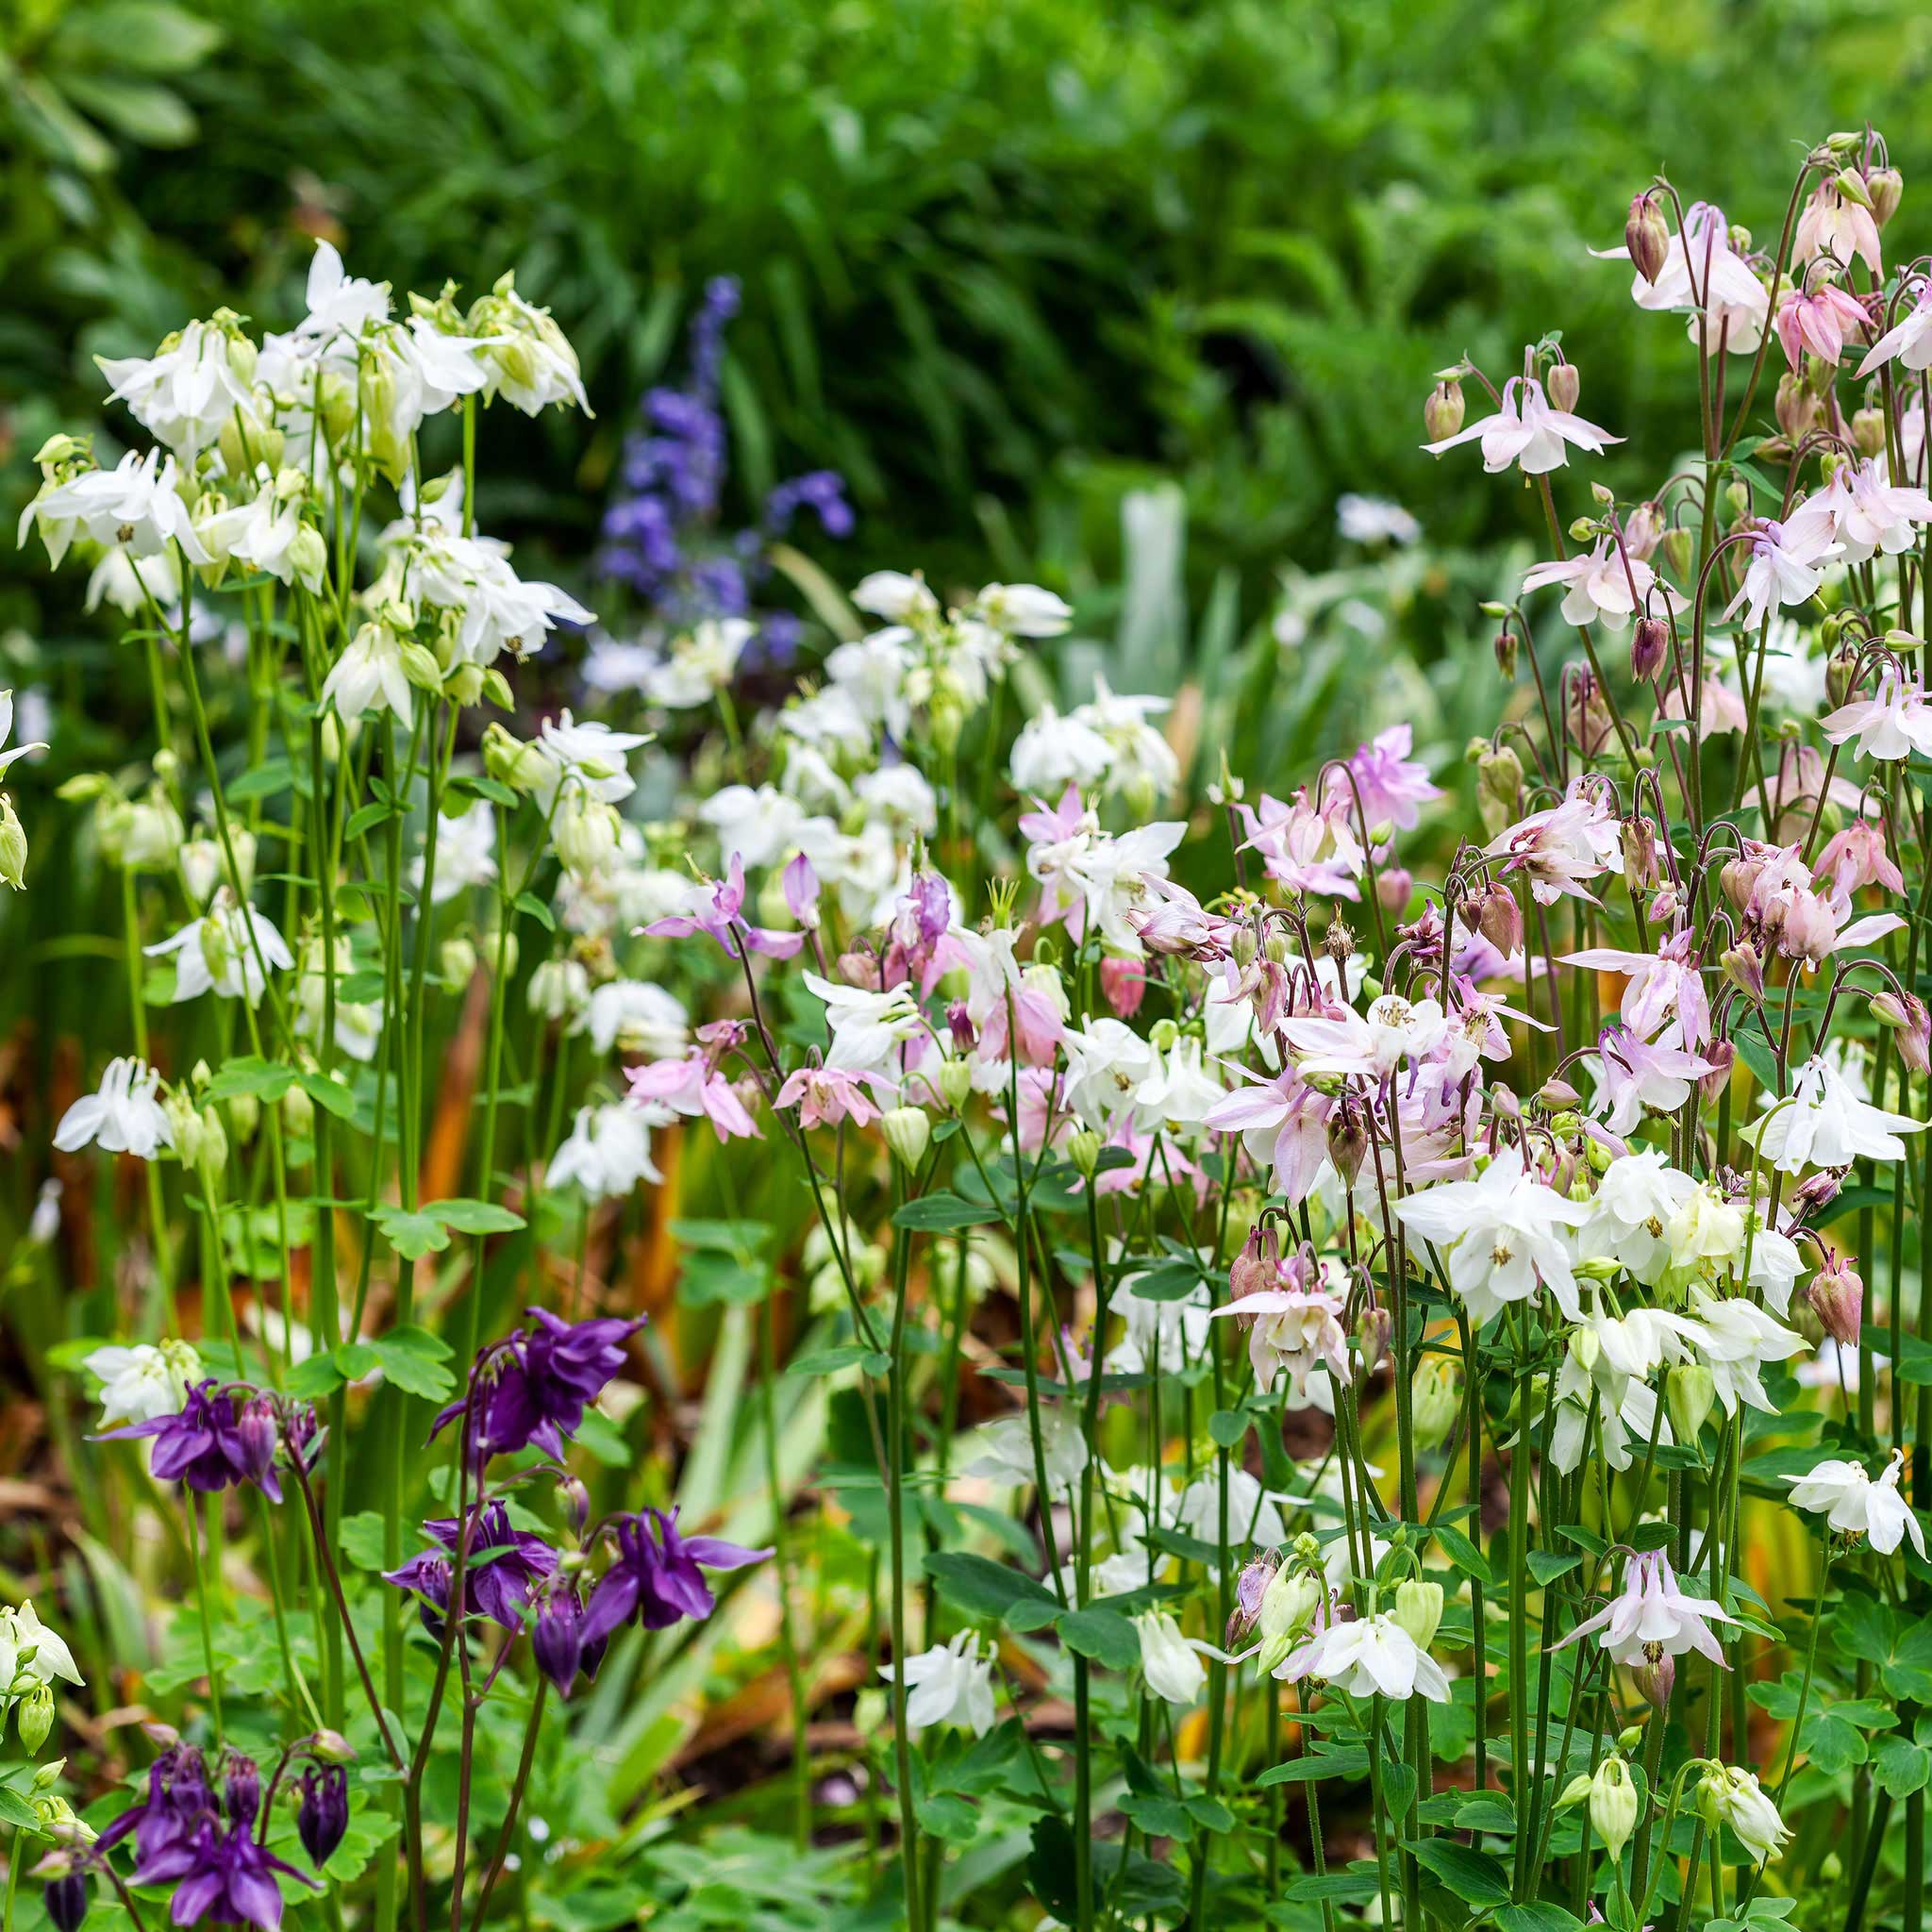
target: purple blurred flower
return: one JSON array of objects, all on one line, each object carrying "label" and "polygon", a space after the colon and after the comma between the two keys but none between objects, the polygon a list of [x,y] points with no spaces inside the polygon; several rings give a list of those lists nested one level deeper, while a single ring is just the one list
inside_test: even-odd
[{"label": "purple blurred flower", "polygon": [[783,959],[793,957],[806,942],[803,932],[783,932],[753,926],[741,914],[746,890],[741,856],[732,853],[725,881],[699,881],[684,891],[685,911],[655,920],[640,929],[645,936],[679,938],[706,932],[735,960],[746,950]]},{"label": "purple blurred flower", "polygon": [[192,1838],[175,1847],[156,1867],[136,1872],[137,1883],[176,1880],[170,1918],[176,1927],[191,1926],[207,1917],[221,1924],[252,1924],[266,1932],[275,1932],[281,1922],[283,1903],[274,1874],[280,1872],[319,1891],[325,1888],[272,1854],[253,1838],[248,1824],[238,1821],[224,1831],[212,1816],[206,1817]]},{"label": "purple blurred flower", "polygon": [[616,1525],[618,1556],[594,1590],[583,1621],[582,1633],[585,1642],[599,1641],[634,1617],[645,1628],[664,1628],[685,1618],[703,1619],[716,1606],[702,1569],[733,1570],[769,1558],[771,1549],[752,1550],[713,1537],[681,1538],[676,1526],[676,1509],[667,1515],[657,1510],[623,1519]]},{"label": "purple blurred flower", "polygon": [[272,1500],[281,1501],[281,1489],[274,1467],[272,1440],[265,1460],[258,1427],[242,1428],[243,1410],[234,1392],[218,1391],[213,1377],[189,1388],[182,1410],[105,1432],[97,1440],[152,1438],[151,1471],[158,1479],[179,1480],[197,1491],[215,1493],[252,1479]]},{"label": "purple blurred flower", "polygon": [[565,1587],[551,1590],[539,1608],[532,1635],[533,1657],[538,1666],[562,1697],[568,1696],[583,1657],[583,1609],[574,1589]]},{"label": "purple blurred flower", "polygon": [[[510,1631],[519,1630],[535,1583],[556,1573],[558,1555],[538,1535],[513,1530],[504,1503],[494,1500],[473,1513],[458,1615],[478,1611]],[[453,1582],[452,1559],[460,1542],[458,1519],[432,1519],[423,1528],[439,1548],[424,1551],[395,1571],[383,1574],[388,1582],[425,1596],[440,1609],[448,1609]]]},{"label": "purple blurred flower", "polygon": [[341,1843],[347,1828],[349,1812],[346,1771],[339,1764],[311,1767],[301,1777],[296,1829],[308,1857],[319,1870]]},{"label": "purple blurred flower", "polygon": [[202,1755],[193,1746],[177,1743],[162,1753],[149,1769],[146,1796],[111,1822],[96,1840],[95,1850],[104,1852],[132,1833],[136,1851],[137,1877],[191,1838],[204,1818],[213,1814],[214,1801]]},{"label": "purple blurred flower", "polygon": [[[473,1433],[476,1457],[514,1453],[533,1442],[553,1457],[562,1457],[566,1441],[580,1426],[585,1409],[625,1364],[624,1343],[643,1325],[642,1320],[595,1319],[572,1325],[544,1309],[527,1309],[539,1326],[514,1336],[505,1346],[486,1353],[474,1372],[486,1381],[475,1399]],[[434,1420],[431,1437],[464,1412],[465,1401],[447,1406]]]}]

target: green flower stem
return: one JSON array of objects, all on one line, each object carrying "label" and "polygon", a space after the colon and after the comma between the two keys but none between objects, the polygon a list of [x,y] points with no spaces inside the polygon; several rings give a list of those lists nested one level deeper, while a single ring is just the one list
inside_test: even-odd
[{"label": "green flower stem", "polygon": [[225,1735],[219,1674],[215,1668],[211,1630],[209,1576],[204,1562],[200,1524],[201,1507],[196,1496],[184,1492],[191,1558],[194,1572],[198,1624],[205,1670],[208,1679],[211,1715],[218,1746]]},{"label": "green flower stem", "polygon": [[[912,1779],[912,1762],[908,1720],[904,1494],[906,1455],[906,1382],[904,1341],[908,1300],[908,1284],[911,1238],[908,1230],[895,1228],[893,1262],[893,1311],[888,1376],[887,1456],[887,1496],[890,1511],[890,1624],[893,1675],[892,1699],[894,1761],[900,1827],[900,1855],[908,1925],[921,1926],[919,1840]],[[905,1188],[894,1187],[895,1200],[904,1199]]]}]

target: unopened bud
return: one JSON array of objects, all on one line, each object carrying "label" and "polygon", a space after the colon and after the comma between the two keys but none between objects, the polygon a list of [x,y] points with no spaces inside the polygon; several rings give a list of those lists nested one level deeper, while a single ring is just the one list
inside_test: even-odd
[{"label": "unopened bud", "polygon": [[1924,1002],[1913,993],[1898,994],[1888,987],[1872,1000],[1870,1009],[1874,1019],[1894,1031],[1901,1060],[1911,1073],[1924,1076],[1932,1067],[1932,1018]]},{"label": "unopened bud", "polygon": [[930,1142],[931,1133],[930,1121],[924,1110],[916,1107],[902,1106],[889,1109],[883,1114],[882,1128],[889,1146],[893,1154],[908,1170],[916,1171],[923,1163]]},{"label": "unopened bud", "polygon": [[1592,1776],[1590,1797],[1590,1821],[1613,1860],[1620,1857],[1636,1825],[1639,1807],[1635,1786],[1622,1757],[1613,1755],[1605,1758]]},{"label": "unopened bud", "polygon": [[1368,1147],[1368,1135],[1359,1106],[1345,1092],[1330,1115],[1326,1129],[1326,1143],[1329,1158],[1345,1187],[1352,1186],[1360,1171]]},{"label": "unopened bud", "polygon": [[1666,1711],[1670,1703],[1676,1674],[1674,1657],[1666,1653],[1654,1661],[1641,1664],[1633,1672],[1633,1679],[1641,1694],[1660,1713]]},{"label": "unopened bud", "polygon": [[1487,752],[1478,761],[1478,777],[1480,788],[1500,803],[1513,808],[1520,792],[1523,780],[1523,768],[1520,759],[1510,747],[1505,745]]},{"label": "unopened bud", "polygon": [[1876,226],[1884,227],[1897,210],[1903,192],[1903,176],[1897,169],[1888,166],[1872,170],[1864,178],[1869,206]]},{"label": "unopened bud", "polygon": [[1392,1330],[1392,1318],[1390,1310],[1381,1305],[1369,1305],[1362,1309],[1357,1320],[1356,1334],[1360,1357],[1361,1374],[1365,1376],[1374,1373],[1388,1357]]},{"label": "unopened bud", "polygon": [[443,986],[452,992],[463,991],[474,977],[477,965],[477,955],[475,943],[465,936],[458,934],[444,941],[440,950],[441,975]]},{"label": "unopened bud", "polygon": [[1885,418],[1878,408],[1867,407],[1856,410],[1851,421],[1852,441],[1860,454],[1869,458],[1877,457],[1885,451],[1887,435]]},{"label": "unopened bud", "polygon": [[1568,413],[1574,410],[1580,396],[1580,375],[1575,365],[1562,360],[1549,370],[1546,390],[1549,400],[1556,408]]},{"label": "unopened bud", "polygon": [[1694,555],[1693,539],[1690,531],[1680,525],[1674,525],[1664,533],[1660,544],[1669,573],[1683,581],[1688,575]]},{"label": "unopened bud", "polygon": [[1444,1592],[1441,1584],[1407,1577],[1397,1586],[1393,1620],[1411,1639],[1419,1650],[1426,1650],[1440,1627],[1444,1603]]},{"label": "unopened bud", "polygon": [[1807,1299],[1827,1333],[1843,1348],[1857,1348],[1861,1331],[1864,1299],[1864,1283],[1848,1255],[1830,1255],[1807,1288]]},{"label": "unopened bud", "polygon": [[1821,406],[1819,398],[1797,372],[1788,372],[1779,379],[1774,399],[1774,415],[1783,436],[1794,445],[1812,429],[1818,419]]},{"label": "unopened bud", "polygon": [[1649,683],[1655,680],[1663,667],[1670,639],[1669,626],[1663,619],[1647,615],[1638,620],[1633,630],[1630,662],[1631,675],[1640,683]]},{"label": "unopened bud", "polygon": [[1762,963],[1756,947],[1748,939],[1741,939],[1723,954],[1721,962],[1725,977],[1755,1004],[1761,1005],[1764,997],[1764,984]]},{"label": "unopened bud", "polygon": [[1686,1363],[1672,1369],[1666,1380],[1667,1405],[1674,1437],[1680,1444],[1694,1444],[1715,1401],[1715,1383],[1710,1370],[1700,1363]]},{"label": "unopened bud", "polygon": [[1639,813],[1624,821],[1621,830],[1621,840],[1626,877],[1632,890],[1649,891],[1657,885],[1660,877],[1656,827],[1646,816]]},{"label": "unopened bud", "polygon": [[38,1753],[51,1731],[55,1716],[55,1703],[51,1684],[40,1682],[34,1685],[21,1700],[18,1706],[16,1723],[21,1744],[29,1756]]},{"label": "unopened bud", "polygon": [[972,1068],[967,1061],[958,1058],[948,1058],[941,1064],[936,1076],[936,1084],[948,1108],[956,1114],[963,1109],[972,1092]]},{"label": "unopened bud", "polygon": [[1234,1601],[1224,1633],[1224,1647],[1231,1649],[1241,1642],[1258,1621],[1263,1601],[1279,1570],[1278,1555],[1270,1553],[1246,1564],[1239,1575]]},{"label": "unopened bud", "polygon": [[1707,1104],[1715,1104],[1722,1096],[1731,1078],[1736,1059],[1736,1046],[1727,1039],[1711,1041],[1705,1050],[1709,1068],[1699,1079],[1700,1093]]},{"label": "unopened bud", "polygon": [[1516,674],[1519,647],[1517,634],[1506,625],[1496,635],[1493,641],[1494,656],[1499,670],[1505,678],[1513,680]]},{"label": "unopened bud", "polygon": [[1634,197],[1626,219],[1625,244],[1634,268],[1647,284],[1654,284],[1664,266],[1668,257],[1670,239],[1668,227],[1657,194],[1653,190]]},{"label": "unopened bud", "polygon": [[1492,881],[1481,896],[1477,925],[1483,937],[1506,958],[1521,950],[1524,931],[1521,908],[1514,894],[1499,881]]},{"label": "unopened bud", "polygon": [[1424,415],[1425,434],[1430,441],[1440,441],[1457,434],[1462,426],[1465,413],[1465,402],[1459,382],[1453,378],[1445,378],[1438,382],[1425,402]]},{"label": "unopened bud", "polygon": [[1454,1429],[1460,1406],[1460,1375],[1457,1364],[1448,1356],[1426,1356],[1418,1366],[1410,1382],[1410,1411],[1412,1431],[1417,1447],[1426,1450],[1440,1446]]}]

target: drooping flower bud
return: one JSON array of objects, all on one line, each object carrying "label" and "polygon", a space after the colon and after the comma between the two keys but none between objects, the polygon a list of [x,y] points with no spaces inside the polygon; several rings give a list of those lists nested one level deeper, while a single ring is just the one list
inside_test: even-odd
[{"label": "drooping flower bud", "polygon": [[1424,415],[1425,435],[1430,441],[1440,441],[1457,433],[1464,422],[1465,403],[1459,381],[1453,377],[1446,377],[1438,381],[1424,404]]},{"label": "drooping flower bud", "polygon": [[1378,1304],[1364,1307],[1358,1317],[1356,1333],[1360,1357],[1360,1372],[1364,1377],[1373,1374],[1388,1357],[1392,1331],[1392,1319],[1390,1309]]},{"label": "drooping flower bud", "polygon": [[245,1474],[259,1487],[270,1489],[275,1488],[273,1473],[279,1439],[279,1428],[274,1405],[267,1397],[258,1396],[247,1401],[242,1407],[237,1421],[236,1431],[246,1464]]},{"label": "drooping flower bud", "polygon": [[1398,915],[1406,911],[1414,890],[1413,875],[1408,869],[1402,867],[1390,867],[1378,873],[1375,883],[1377,900],[1385,911]]},{"label": "drooping flower bud", "polygon": [[1665,527],[1663,514],[1657,501],[1647,500],[1634,507],[1623,525],[1623,542],[1625,553],[1635,561],[1647,561],[1657,548]]},{"label": "drooping flower bud", "polygon": [[556,1496],[575,1534],[581,1536],[588,1521],[591,1498],[583,1481],[574,1474],[564,1474],[556,1484]]},{"label": "drooping flower bud", "polygon": [[882,1129],[889,1146],[893,1154],[908,1170],[916,1171],[923,1162],[930,1143],[931,1130],[930,1121],[924,1111],[917,1107],[903,1106],[888,1109],[882,1117]]},{"label": "drooping flower bud", "polygon": [[230,1823],[246,1828],[252,1826],[260,1807],[260,1783],[258,1766],[253,1758],[238,1754],[229,1757],[225,1767],[224,1784],[224,1803]]},{"label": "drooping flower bud", "polygon": [[1147,985],[1145,964],[1141,959],[1109,957],[1102,958],[1099,974],[1102,992],[1113,1013],[1122,1020],[1131,1019],[1141,1007]]},{"label": "drooping flower bud", "polygon": [[1591,1824],[1613,1860],[1620,1857],[1635,1827],[1639,1807],[1635,1786],[1622,1757],[1612,1754],[1602,1760],[1591,1781],[1589,1816]]},{"label": "drooping flower bud", "polygon": [[1482,936],[1507,958],[1522,949],[1524,930],[1521,908],[1515,895],[1499,881],[1492,881],[1482,894],[1478,926]]},{"label": "drooping flower bud", "polygon": [[1700,1363],[1683,1363],[1670,1370],[1666,1382],[1668,1411],[1676,1441],[1685,1445],[1695,1442],[1717,1397],[1711,1370]]},{"label": "drooping flower bud", "polygon": [[1721,964],[1726,978],[1754,1004],[1761,1005],[1764,997],[1764,983],[1762,962],[1753,942],[1747,939],[1740,939],[1721,956]]},{"label": "drooping flower bud", "polygon": [[1630,662],[1631,675],[1641,683],[1650,683],[1657,677],[1664,664],[1670,638],[1669,626],[1662,618],[1647,615],[1637,621],[1633,630]]},{"label": "drooping flower bud", "polygon": [[1932,1068],[1932,1018],[1924,1002],[1913,993],[1899,994],[1887,987],[1869,1003],[1873,1017],[1884,1025],[1894,1030],[1901,1060],[1913,1074],[1924,1075]]},{"label": "drooping flower bud", "polygon": [[1705,1050],[1709,1069],[1699,1077],[1700,1093],[1707,1104],[1714,1104],[1721,1098],[1731,1078],[1736,1060],[1736,1046],[1729,1039],[1724,1039],[1711,1041]]},{"label": "drooping flower bud", "polygon": [[582,1650],[581,1617],[573,1592],[566,1589],[552,1590],[539,1610],[532,1635],[532,1653],[536,1662],[560,1696],[567,1698],[578,1670]]},{"label": "drooping flower bud", "polygon": [[1444,1591],[1441,1584],[1410,1577],[1397,1585],[1393,1620],[1411,1639],[1420,1650],[1426,1650],[1441,1624],[1444,1602]]},{"label": "drooping flower bud", "polygon": [[1500,803],[1513,808],[1521,791],[1523,780],[1523,769],[1520,758],[1508,745],[1502,745],[1485,753],[1478,758],[1478,779],[1482,790]]},{"label": "drooping flower bud", "polygon": [[1792,1205],[1795,1212],[1801,1217],[1823,1208],[1835,1200],[1842,1188],[1845,1169],[1824,1169],[1810,1175],[1797,1187],[1792,1195]]},{"label": "drooping flower bud", "polygon": [[340,1845],[347,1830],[349,1812],[346,1773],[339,1763],[326,1763],[305,1772],[301,1781],[297,1818],[297,1833],[313,1865],[320,1869]]},{"label": "drooping flower bud", "polygon": [[1512,681],[1516,674],[1519,647],[1519,641],[1515,631],[1506,625],[1498,631],[1493,641],[1493,652],[1499,671],[1506,679]]},{"label": "drooping flower bud", "polygon": [[1882,229],[1897,210],[1903,192],[1903,175],[1896,168],[1886,166],[1871,170],[1863,179],[1869,204],[1875,225]]},{"label": "drooping flower bud", "polygon": [[48,1919],[58,1932],[77,1932],[87,1915],[91,1901],[91,1890],[87,1876],[82,1871],[71,1868],[65,1872],[49,1877],[43,1890],[43,1902]]},{"label": "drooping flower bud", "polygon": [[1624,820],[1621,830],[1621,842],[1626,876],[1633,890],[1649,891],[1659,882],[1660,868],[1657,857],[1657,838],[1655,824],[1645,815],[1640,813]]},{"label": "drooping flower bud", "polygon": [[1797,372],[1788,372],[1779,379],[1774,399],[1774,415],[1783,436],[1793,444],[1799,442],[1818,423],[1821,406],[1818,396]]},{"label": "drooping flower bud", "polygon": [[1885,417],[1879,409],[1868,407],[1854,411],[1850,426],[1853,443],[1861,455],[1869,458],[1877,457],[1885,451],[1887,435]]},{"label": "drooping flower bud", "polygon": [[1654,1662],[1647,1661],[1634,1670],[1633,1679],[1641,1694],[1660,1713],[1668,1708],[1675,1680],[1675,1664],[1673,1657],[1665,1653]]},{"label": "drooping flower bud", "polygon": [[1460,1374],[1454,1360],[1444,1355],[1425,1356],[1417,1368],[1411,1381],[1410,1399],[1411,1428],[1418,1448],[1432,1449],[1445,1441],[1456,1424],[1460,1405]]},{"label": "drooping flower bud", "polygon": [[1351,1091],[1345,1090],[1339,1098],[1327,1124],[1326,1138],[1328,1156],[1344,1186],[1351,1188],[1360,1171],[1368,1147],[1368,1135],[1359,1101]]},{"label": "drooping flower bud", "polygon": [[1633,198],[1626,220],[1625,243],[1634,268],[1647,284],[1654,284],[1664,266],[1668,257],[1670,238],[1668,226],[1656,192],[1648,191]]},{"label": "drooping flower bud", "polygon": [[1232,1649],[1254,1628],[1259,1617],[1263,1601],[1279,1570],[1278,1554],[1272,1551],[1247,1563],[1238,1578],[1235,1599],[1224,1632],[1224,1648]]},{"label": "drooping flower bud", "polygon": [[1580,396],[1580,375],[1575,365],[1566,360],[1558,362],[1549,370],[1546,391],[1550,402],[1557,409],[1574,413]]},{"label": "drooping flower bud", "polygon": [[1861,1331],[1865,1286],[1849,1255],[1829,1255],[1807,1289],[1807,1298],[1825,1330],[1843,1348],[1857,1348]]},{"label": "drooping flower bud", "polygon": [[1258,1223],[1251,1230],[1229,1268],[1229,1286],[1231,1298],[1239,1300],[1250,1294],[1271,1289],[1276,1285],[1279,1257],[1278,1238],[1271,1223]]},{"label": "drooping flower bud", "polygon": [[52,1685],[43,1681],[35,1683],[22,1699],[17,1708],[16,1723],[20,1742],[29,1755],[38,1753],[52,1729],[56,1712]]},{"label": "drooping flower bud", "polygon": [[1670,574],[1681,580],[1688,576],[1694,555],[1692,532],[1681,525],[1674,525],[1663,536],[1660,546]]},{"label": "drooping flower bud", "polygon": [[24,889],[28,851],[26,837],[9,796],[0,792],[0,883],[16,890]]}]

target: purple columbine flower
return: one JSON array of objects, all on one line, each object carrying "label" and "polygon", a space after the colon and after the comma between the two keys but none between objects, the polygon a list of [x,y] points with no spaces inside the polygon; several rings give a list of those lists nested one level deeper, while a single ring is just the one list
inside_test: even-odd
[{"label": "purple columbine flower", "polygon": [[[463,1582],[463,1603],[457,1607],[459,1616],[475,1609],[512,1632],[519,1630],[535,1584],[556,1573],[558,1556],[540,1536],[512,1529],[505,1504],[494,1500],[474,1512]],[[460,1541],[458,1519],[436,1519],[425,1522],[423,1528],[440,1548],[425,1551],[394,1572],[384,1573],[386,1581],[421,1594],[441,1608],[448,1608],[453,1581],[451,1560]]]},{"label": "purple columbine flower", "polygon": [[595,1588],[584,1618],[582,1631],[585,1643],[600,1641],[634,1616],[644,1628],[664,1628],[685,1618],[703,1619],[715,1606],[715,1598],[702,1573],[703,1569],[733,1570],[771,1557],[772,1549],[753,1550],[711,1537],[685,1539],[678,1533],[675,1507],[668,1515],[657,1510],[620,1520],[616,1525],[618,1557]]},{"label": "purple columbine flower", "polygon": [[[541,1308],[528,1308],[539,1327],[513,1337],[506,1346],[486,1353],[474,1373],[484,1375],[487,1385],[475,1397],[474,1429],[476,1457],[513,1453],[532,1443],[560,1460],[567,1438],[580,1425],[585,1408],[625,1365],[624,1343],[643,1325],[642,1320],[596,1319],[573,1324]],[[431,1437],[464,1411],[464,1401],[446,1407],[434,1421]]]},{"label": "purple columbine flower", "polygon": [[96,1840],[94,1849],[103,1853],[131,1833],[135,1844],[137,1877],[192,1838],[203,1820],[214,1814],[215,1806],[204,1758],[193,1746],[177,1743],[162,1753],[149,1769],[146,1796],[109,1824]]},{"label": "purple columbine flower", "polygon": [[212,1494],[252,1480],[275,1502],[281,1501],[281,1488],[273,1464],[273,1443],[264,1461],[258,1431],[242,1427],[243,1407],[233,1391],[220,1390],[211,1376],[189,1389],[183,1408],[176,1414],[165,1415],[104,1432],[97,1440],[152,1438],[151,1469],[157,1479],[179,1480],[193,1490]]},{"label": "purple columbine flower", "polygon": [[176,1880],[169,1917],[175,1927],[192,1926],[207,1917],[221,1924],[253,1924],[264,1932],[277,1932],[284,1905],[274,1874],[279,1872],[316,1890],[326,1889],[257,1842],[246,1824],[237,1822],[224,1831],[211,1817],[205,1819],[193,1837],[167,1855],[165,1868],[136,1872],[137,1882]]},{"label": "purple columbine flower", "polygon": [[86,1873],[77,1869],[72,1869],[50,1879],[44,1887],[43,1899],[47,1916],[58,1932],[77,1932],[87,1914],[91,1902],[91,1891]]},{"label": "purple columbine flower", "polygon": [[319,1871],[341,1843],[348,1825],[349,1810],[346,1772],[341,1765],[331,1764],[307,1769],[300,1781],[296,1829],[308,1857]]},{"label": "purple columbine flower", "polygon": [[575,1590],[567,1586],[554,1589],[547,1594],[538,1611],[532,1634],[532,1649],[535,1661],[561,1697],[567,1698],[583,1658],[583,1608]]}]

